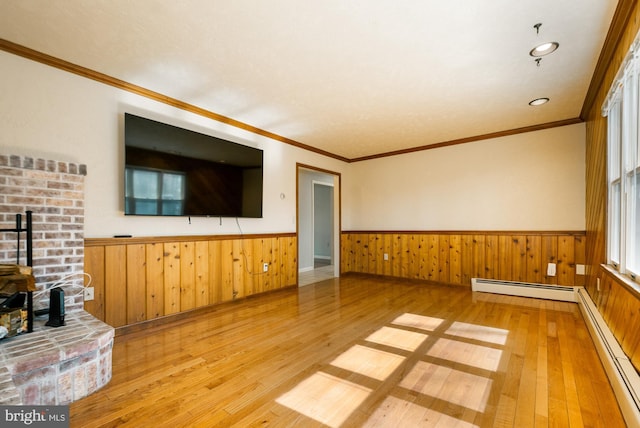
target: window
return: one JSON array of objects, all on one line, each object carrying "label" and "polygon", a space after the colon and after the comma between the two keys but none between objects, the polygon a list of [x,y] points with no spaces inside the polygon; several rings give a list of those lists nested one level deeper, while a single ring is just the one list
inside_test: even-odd
[{"label": "window", "polygon": [[183,173],[140,168],[127,166],[125,173],[125,196],[126,212],[139,215],[181,215],[184,210],[184,199],[186,177]]},{"label": "window", "polygon": [[639,43],[637,39],[630,53],[616,79],[603,108],[603,113],[607,118],[608,127],[607,144],[608,151],[607,174],[608,197],[607,254],[609,264],[616,268],[619,272],[636,280],[640,271],[640,134],[639,130],[640,116],[640,60]]}]

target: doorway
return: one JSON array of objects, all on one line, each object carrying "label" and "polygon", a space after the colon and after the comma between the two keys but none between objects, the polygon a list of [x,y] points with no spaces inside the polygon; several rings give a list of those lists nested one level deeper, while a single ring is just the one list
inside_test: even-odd
[{"label": "doorway", "polygon": [[323,268],[327,266],[333,265],[334,254],[333,253],[333,201],[334,191],[333,184],[315,181],[312,182],[313,202],[312,214],[313,234],[313,255],[314,269]]},{"label": "doorway", "polygon": [[303,286],[338,276],[340,271],[339,261],[340,257],[340,222],[339,218],[340,206],[340,174],[298,164],[297,181],[297,213],[298,259],[298,285]]}]

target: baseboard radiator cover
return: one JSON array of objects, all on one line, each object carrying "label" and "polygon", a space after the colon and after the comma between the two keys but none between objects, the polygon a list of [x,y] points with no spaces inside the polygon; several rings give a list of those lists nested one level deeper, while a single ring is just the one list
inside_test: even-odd
[{"label": "baseboard radiator cover", "polygon": [[472,290],[476,291],[517,296],[576,302],[580,309],[610,383],[614,392],[624,418],[628,426],[640,426],[640,376],[619,344],[584,287],[565,287],[541,284],[491,280],[472,278]]},{"label": "baseboard radiator cover", "polygon": [[623,351],[619,344],[587,292],[583,287],[577,287],[576,292],[578,304],[582,313],[610,382],[616,395],[621,410],[628,426],[640,426],[640,377],[629,359]]},{"label": "baseboard radiator cover", "polygon": [[572,302],[576,302],[576,295],[573,287],[533,283],[510,281],[493,280],[477,278],[472,278],[471,282],[473,291],[476,291],[525,297]]}]

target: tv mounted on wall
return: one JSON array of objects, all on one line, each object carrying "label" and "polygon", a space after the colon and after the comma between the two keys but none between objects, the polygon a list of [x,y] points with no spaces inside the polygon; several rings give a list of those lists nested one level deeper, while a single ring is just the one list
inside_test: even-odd
[{"label": "tv mounted on wall", "polygon": [[126,215],[177,216],[253,217],[262,218],[263,172],[263,151],[258,149],[130,114],[125,112],[125,192],[124,211]]}]

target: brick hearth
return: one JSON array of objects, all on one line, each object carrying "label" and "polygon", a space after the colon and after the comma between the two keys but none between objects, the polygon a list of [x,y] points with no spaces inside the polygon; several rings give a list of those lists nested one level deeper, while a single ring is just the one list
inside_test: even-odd
[{"label": "brick hearth", "polygon": [[55,328],[43,326],[47,319],[36,319],[34,333],[20,335],[0,341],[0,404],[49,405],[67,404],[93,393],[108,383],[111,378],[112,370],[111,366],[114,329],[83,311],[78,311],[66,316],[66,326]]}]

